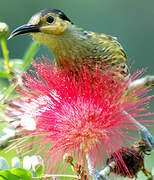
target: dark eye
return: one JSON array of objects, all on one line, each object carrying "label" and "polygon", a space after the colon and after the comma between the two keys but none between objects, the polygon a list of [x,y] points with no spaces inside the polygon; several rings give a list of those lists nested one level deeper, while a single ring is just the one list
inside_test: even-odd
[{"label": "dark eye", "polygon": [[50,17],[47,17],[46,21],[50,24],[52,24],[54,21],[54,17],[52,16],[48,16]]}]

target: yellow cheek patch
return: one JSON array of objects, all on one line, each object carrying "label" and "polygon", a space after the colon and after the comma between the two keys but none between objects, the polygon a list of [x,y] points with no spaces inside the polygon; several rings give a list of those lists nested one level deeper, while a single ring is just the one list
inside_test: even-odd
[{"label": "yellow cheek patch", "polygon": [[65,31],[70,23],[71,22],[61,20],[61,19],[57,17],[54,23],[53,24],[45,25],[40,28],[43,33],[51,34],[58,35],[62,34],[64,31],[65,33]]},{"label": "yellow cheek patch", "polygon": [[63,22],[65,21],[60,21],[56,23],[56,27],[57,27],[55,31],[55,35],[56,33],[58,35],[63,33],[63,31],[64,33],[67,28],[69,24],[69,22],[65,22],[67,21]]}]

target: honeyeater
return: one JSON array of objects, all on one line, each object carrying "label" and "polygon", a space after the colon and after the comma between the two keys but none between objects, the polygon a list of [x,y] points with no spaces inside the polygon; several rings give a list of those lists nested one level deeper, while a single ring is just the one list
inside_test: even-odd
[{"label": "honeyeater", "polygon": [[[94,65],[98,63],[104,69],[108,68],[112,68],[116,75],[126,79],[129,77],[129,72],[126,64],[127,58],[126,54],[123,49],[119,42],[118,42],[116,38],[109,35],[104,34],[100,34],[93,32],[87,31],[73,24],[71,20],[61,11],[56,9],[45,9],[32,16],[27,24],[19,27],[14,30],[11,34],[9,38],[16,36],[21,34],[30,33],[34,39],[45,45],[50,49],[54,56],[56,64],[59,66],[62,66],[62,60],[66,57],[75,64],[81,63],[85,63],[91,60]],[[129,116],[132,120],[139,128],[143,137],[150,147],[154,146],[154,139],[147,129],[133,118],[128,112],[122,111]]]},{"label": "honeyeater", "polygon": [[104,34],[100,34],[93,32],[87,31],[73,24],[71,20],[61,11],[56,9],[45,9],[32,16],[31,18],[28,23],[28,24],[21,26],[16,29],[11,33],[10,38],[21,34],[30,33],[34,39],[45,45],[50,49],[54,56],[57,65],[61,66],[63,64],[62,60],[66,57],[74,63],[77,64],[81,62],[85,63],[91,60],[93,64],[99,63],[102,67],[107,68],[107,67],[114,68],[112,69],[119,72],[115,74],[128,78],[129,72],[126,63],[127,58],[125,53],[122,47],[115,37],[108,35]]}]

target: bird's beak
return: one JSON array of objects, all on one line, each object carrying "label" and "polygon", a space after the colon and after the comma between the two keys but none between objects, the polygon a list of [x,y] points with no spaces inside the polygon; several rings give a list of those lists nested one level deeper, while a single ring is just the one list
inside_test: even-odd
[{"label": "bird's beak", "polygon": [[8,39],[10,39],[21,34],[23,34],[35,32],[40,32],[40,26],[38,25],[30,25],[26,24],[24,25],[23,25],[17,28],[13,31],[12,32],[9,37]]}]

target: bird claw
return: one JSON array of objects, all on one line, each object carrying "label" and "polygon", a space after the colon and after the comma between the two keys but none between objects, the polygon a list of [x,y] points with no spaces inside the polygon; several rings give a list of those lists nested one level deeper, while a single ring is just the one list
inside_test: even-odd
[{"label": "bird claw", "polygon": [[95,179],[96,180],[107,180],[107,178],[105,176],[101,175],[98,173]]},{"label": "bird claw", "polygon": [[154,139],[152,135],[148,130],[147,128],[143,127],[142,128],[140,131],[141,136],[143,140],[147,143],[148,147],[148,150],[152,151],[151,150],[153,149],[154,145]]}]

